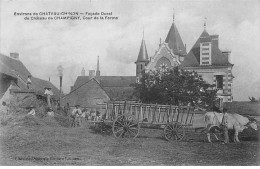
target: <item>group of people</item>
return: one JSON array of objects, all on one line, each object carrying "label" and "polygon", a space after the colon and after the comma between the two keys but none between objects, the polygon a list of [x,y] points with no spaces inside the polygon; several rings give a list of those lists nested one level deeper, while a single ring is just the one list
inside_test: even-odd
[{"label": "group of people", "polygon": [[[97,111],[90,111],[89,109],[85,108],[82,110],[80,109],[80,105],[75,105],[75,107],[72,111],[70,115],[71,119],[72,119],[71,122],[71,127],[79,127],[83,125],[87,120],[96,121],[101,120],[101,113]],[[69,112],[70,111],[66,112],[69,113]]]}]

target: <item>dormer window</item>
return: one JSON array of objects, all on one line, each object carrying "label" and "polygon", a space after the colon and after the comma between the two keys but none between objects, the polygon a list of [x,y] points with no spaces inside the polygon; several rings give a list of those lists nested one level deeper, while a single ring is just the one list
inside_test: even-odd
[{"label": "dormer window", "polygon": [[200,43],[200,65],[211,65],[211,42],[202,42],[204,43]]}]

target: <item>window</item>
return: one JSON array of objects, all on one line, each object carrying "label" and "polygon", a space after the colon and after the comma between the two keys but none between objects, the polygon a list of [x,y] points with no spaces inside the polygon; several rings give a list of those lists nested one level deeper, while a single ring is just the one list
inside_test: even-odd
[{"label": "window", "polygon": [[203,57],[202,60],[209,60],[209,57]]},{"label": "window", "polygon": [[202,62],[202,64],[209,64],[209,62]]},{"label": "window", "polygon": [[141,63],[141,69],[142,71],[142,66],[143,66]]},{"label": "window", "polygon": [[200,65],[207,65],[205,66],[211,65],[211,51],[212,53],[211,48],[211,42],[204,42],[200,43]]},{"label": "window", "polygon": [[221,75],[216,75],[216,83],[217,87],[216,85],[217,89],[223,89],[223,76]]}]

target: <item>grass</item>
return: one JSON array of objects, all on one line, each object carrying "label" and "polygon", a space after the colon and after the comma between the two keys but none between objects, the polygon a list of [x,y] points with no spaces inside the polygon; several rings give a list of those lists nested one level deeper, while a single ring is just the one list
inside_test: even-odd
[{"label": "grass", "polygon": [[260,116],[260,102],[239,102],[233,101],[235,102],[225,103],[224,104],[224,108],[225,106],[228,110],[228,112],[242,114],[240,115],[245,115]]},{"label": "grass", "polygon": [[[238,144],[233,143],[224,145],[219,142],[212,144],[206,142],[206,136],[203,134],[198,134],[191,130],[183,142],[168,142],[163,137],[163,131],[151,129],[141,129],[139,138],[132,140],[114,138],[113,135],[106,135],[99,134],[95,129],[94,131],[87,126],[78,128],[69,128],[53,125],[46,125],[45,119],[41,119],[30,117],[30,121],[37,121],[40,125],[33,123],[29,124],[23,122],[28,120],[28,118],[20,118],[21,123],[14,125],[9,123],[8,125],[1,128],[3,133],[1,136],[2,158],[2,165],[92,165],[115,165],[119,166],[124,165],[196,165],[259,165],[260,158],[259,149],[259,144],[258,140],[248,141],[244,140],[242,143]],[[48,124],[51,123],[49,119]]]},{"label": "grass", "polygon": [[[207,143],[205,134],[195,133],[194,130],[186,130],[186,136],[184,140],[180,142],[169,142],[164,139],[162,130],[148,129],[141,128],[139,136],[135,140],[119,139],[114,138],[110,131],[101,134],[99,129],[88,125],[78,128],[68,128],[69,124],[69,119],[58,114],[54,117],[38,116],[28,116],[26,111],[21,110],[18,112],[8,114],[0,129],[0,147],[1,151],[0,156],[0,165],[82,165],[95,166],[100,165],[117,166],[128,165],[133,166],[146,165],[150,166],[169,165],[175,165],[179,166],[184,165],[188,166],[215,165],[233,165],[237,166],[260,165],[259,136],[259,132],[254,132],[250,131],[248,136],[244,134],[244,138],[239,139],[243,142],[237,144],[233,143],[227,144],[221,144],[221,142]],[[255,115],[257,113],[256,109],[259,104],[244,103],[240,107],[241,111],[248,110]],[[239,103],[234,102],[233,105],[239,106]],[[237,111],[234,107],[232,110]],[[108,130],[112,128],[107,127]]]}]

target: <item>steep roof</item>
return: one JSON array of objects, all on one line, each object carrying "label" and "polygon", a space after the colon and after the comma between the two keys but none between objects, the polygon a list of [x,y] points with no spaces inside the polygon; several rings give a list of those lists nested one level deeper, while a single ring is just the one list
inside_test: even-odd
[{"label": "steep roof", "polygon": [[11,58],[11,57],[0,54],[0,63],[1,67],[0,72],[8,75],[13,77],[17,79],[17,84],[20,89],[20,90],[27,91],[34,91],[38,93],[39,94],[44,94],[44,87],[51,87],[54,94],[55,95],[58,97],[59,95],[59,91],[51,82],[34,77],[31,78],[32,83],[31,85],[31,89],[28,90],[27,87],[26,83],[27,81],[28,75],[32,75],[22,62],[18,59]]},{"label": "steep roof", "polygon": [[168,43],[169,48],[173,50],[173,53],[177,55],[177,54],[180,55],[184,55],[186,54],[186,50],[180,35],[176,26],[174,22],[173,22],[167,36],[165,40],[166,43]]},{"label": "steep roof", "polygon": [[[134,76],[101,76],[100,79],[100,84],[101,86],[106,92],[112,101],[113,100],[130,100],[134,99],[133,96],[134,88],[129,85],[136,83],[136,77]],[[88,76],[78,76],[73,87],[71,92],[72,92],[89,81],[90,80]]]},{"label": "steep roof", "polygon": [[[196,42],[187,55],[188,56],[185,56],[184,60],[181,64],[180,66],[183,67],[200,67],[200,43],[203,42],[212,42],[212,38],[217,35],[211,36],[210,36],[206,30],[204,30]],[[228,66],[233,65],[228,61],[228,57],[224,55],[215,43],[212,43],[211,46],[211,62],[212,62],[211,66]],[[203,67],[205,67],[204,65]]]},{"label": "steep roof", "polygon": [[146,47],[145,41],[143,38],[142,40],[139,52],[138,57],[136,62],[145,62],[149,61],[148,56],[147,50]]},{"label": "steep roof", "polygon": [[20,60],[12,58],[8,56],[6,56],[2,54],[0,54],[0,60],[5,66],[9,68],[9,71],[14,72],[18,72],[21,78],[26,81],[27,78],[30,73],[28,70]]},{"label": "steep roof", "polygon": [[0,73],[5,74],[12,77],[16,79],[17,78],[13,72],[0,60]]},{"label": "steep roof", "polygon": [[93,78],[80,86],[62,98],[62,105],[65,105],[67,102],[71,106],[78,104],[82,107],[91,107],[96,105],[98,103],[107,102],[111,99],[109,97],[104,90],[97,81]]}]

